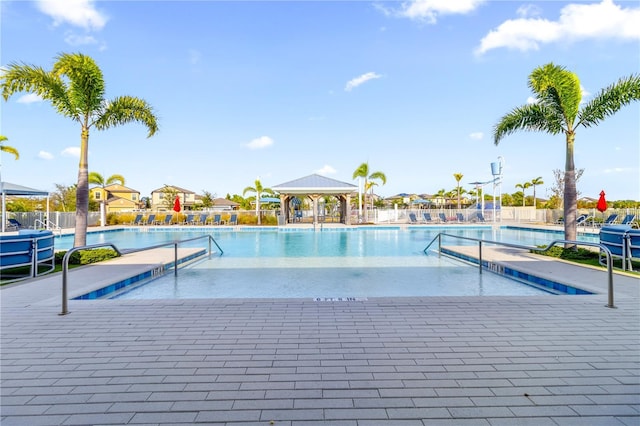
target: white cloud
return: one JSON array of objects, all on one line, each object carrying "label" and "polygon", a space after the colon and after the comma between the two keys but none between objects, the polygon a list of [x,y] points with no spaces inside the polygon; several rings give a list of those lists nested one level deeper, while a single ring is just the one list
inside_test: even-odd
[{"label": "white cloud", "polygon": [[480,45],[476,50],[476,54],[481,55],[492,49],[504,47],[523,51],[532,50],[538,50],[541,44],[563,41],[572,41],[595,38],[606,38],[640,40],[640,7],[632,8],[623,8],[614,4],[612,0],[603,0],[599,4],[571,4],[566,6],[561,10],[559,19],[555,21],[539,18],[521,18],[506,21],[490,32],[481,40]]},{"label": "white cloud", "polygon": [[531,96],[527,98],[526,103],[528,104],[532,104],[537,103],[537,99],[534,97]]},{"label": "white cloud", "polygon": [[350,91],[356,87],[370,80],[375,79],[381,78],[382,76],[373,72],[368,72],[347,82],[344,91]]},{"label": "white cloud", "polygon": [[19,97],[17,100],[17,103],[28,104],[39,102],[41,102],[44,100],[38,95],[33,93],[29,93]]},{"label": "white cloud", "polygon": [[66,43],[72,46],[78,46],[96,44],[99,42],[92,36],[88,35],[78,35],[72,32],[68,32],[64,40]]},{"label": "white cloud", "polygon": [[474,132],[470,134],[469,135],[470,138],[475,140],[479,140],[483,139],[484,135],[483,132]]},{"label": "white cloud", "polygon": [[332,166],[328,165],[324,165],[321,169],[317,170],[316,173],[322,175],[334,174],[337,172]]},{"label": "white cloud", "polygon": [[442,15],[459,14],[466,14],[478,8],[486,0],[413,0],[402,4],[401,9],[396,13],[398,16],[405,17],[412,19],[422,20],[432,24],[436,23],[438,17]]},{"label": "white cloud", "polygon": [[193,65],[200,63],[202,56],[201,52],[195,49],[189,49],[188,51],[189,63]]},{"label": "white cloud", "polygon": [[274,143],[273,139],[267,136],[263,136],[252,140],[248,143],[245,145],[250,149],[262,149],[270,146]]},{"label": "white cloud", "polygon": [[80,156],[80,148],[78,147],[66,147],[61,153],[62,156],[69,157],[75,157],[79,158]]},{"label": "white cloud", "polygon": [[37,157],[44,160],[51,160],[54,158],[53,154],[50,153],[46,151],[39,151]]},{"label": "white cloud", "polygon": [[107,17],[95,8],[93,0],[38,0],[37,5],[40,11],[50,16],[54,21],[54,25],[59,25],[63,23],[67,23],[74,26],[81,27],[87,30],[99,30],[103,28],[107,21]]},{"label": "white cloud", "polygon": [[541,15],[541,10],[537,5],[531,4],[527,4],[529,5],[524,5],[519,7],[516,12],[516,14],[522,18],[533,17],[537,17]]}]

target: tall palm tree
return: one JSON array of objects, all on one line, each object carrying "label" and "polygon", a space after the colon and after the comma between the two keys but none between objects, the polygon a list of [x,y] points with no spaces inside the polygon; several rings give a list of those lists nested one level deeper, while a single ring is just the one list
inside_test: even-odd
[{"label": "tall palm tree", "polygon": [[520,188],[522,189],[523,199],[523,208],[525,205],[526,196],[525,194],[525,190],[531,186],[531,183],[529,182],[525,182],[521,184],[520,183],[515,185],[516,188]]},{"label": "tall palm tree", "polygon": [[463,174],[459,173],[454,173],[453,175],[457,183],[457,208],[460,209],[461,207],[460,194],[461,196],[460,186],[460,182],[463,177]]},{"label": "tall palm tree", "polygon": [[576,240],[577,232],[577,195],[574,156],[574,147],[576,130],[579,126],[588,127],[595,126],[607,117],[612,115],[631,102],[640,100],[640,75],[634,75],[624,78],[604,89],[580,109],[582,93],[578,76],[562,67],[549,63],[533,70],[529,77],[528,85],[535,95],[536,102],[515,108],[499,120],[494,129],[494,142],[496,146],[506,136],[520,130],[545,132],[553,135],[564,133],[566,148],[565,163],[564,212],[564,240]]},{"label": "tall palm tree", "polygon": [[[382,172],[378,171],[370,173],[369,166],[367,162],[360,165],[354,172],[352,177],[353,179],[360,178],[364,178],[365,198],[364,203],[366,206],[366,198],[367,190],[371,190],[371,199],[373,199],[373,185],[369,185],[369,180],[380,180],[382,183],[382,185],[386,184],[386,175]],[[368,220],[367,215],[366,208],[365,211],[365,216],[364,220],[367,221]]]},{"label": "tall palm tree", "polygon": [[[106,186],[117,183],[123,186],[125,185],[125,180],[123,176],[118,174],[111,175],[105,180],[103,176],[96,172],[90,172],[88,176],[88,183],[101,187],[103,191]],[[100,204],[101,222],[102,226],[106,226],[106,199],[103,197]]]},{"label": "tall palm tree", "polygon": [[79,123],[81,128],[80,153],[76,195],[76,215],[74,247],[86,246],[86,239],[88,208],[88,146],[90,129],[102,130],[132,122],[139,122],[148,128],[148,137],[153,136],[158,129],[157,120],[150,105],[144,99],[128,96],[121,96],[109,100],[105,99],[105,84],[102,72],[91,57],[78,53],[63,53],[57,57],[51,71],[47,71],[40,67],[25,64],[13,63],[8,65],[0,77],[0,87],[5,101],[16,92],[25,92],[34,93],[49,101],[58,113]]},{"label": "tall palm tree", "polygon": [[252,192],[256,194],[255,197],[256,213],[258,226],[261,224],[260,209],[260,198],[265,194],[274,195],[274,191],[272,189],[263,187],[259,179],[256,179],[254,187],[249,186],[243,189],[243,196],[248,192]]},{"label": "tall palm tree", "polygon": [[544,184],[544,182],[542,179],[542,177],[538,177],[533,179],[532,178],[531,185],[533,188],[533,205],[535,209],[536,207],[536,186]]},{"label": "tall palm tree", "polygon": [[3,142],[9,139],[6,136],[0,135],[0,151],[2,152],[6,152],[11,154],[14,155],[15,159],[19,159],[19,153],[17,149],[13,147],[6,145]]}]

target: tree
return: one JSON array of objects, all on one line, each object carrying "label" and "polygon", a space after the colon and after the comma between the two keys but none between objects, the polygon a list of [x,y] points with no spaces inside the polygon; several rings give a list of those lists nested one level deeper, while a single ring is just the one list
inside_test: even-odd
[{"label": "tree", "polygon": [[[565,175],[561,169],[555,169],[551,172],[554,174],[554,185],[550,188],[551,196],[551,203],[550,208],[558,208],[562,203],[565,185],[564,186],[565,179]],[[584,169],[577,169],[575,174],[576,186],[584,172]],[[580,191],[576,191],[576,200],[580,195]]]},{"label": "tree", "polygon": [[544,182],[542,179],[542,177],[538,177],[533,179],[532,178],[531,185],[533,188],[533,205],[535,209],[537,205],[536,198],[536,186],[544,184]]},{"label": "tree", "polygon": [[54,211],[59,211],[66,212],[71,211],[72,207],[76,204],[76,184],[71,186],[67,186],[60,184],[55,184],[56,191],[50,195],[53,203]]},{"label": "tree", "polygon": [[525,204],[526,197],[525,194],[525,190],[531,186],[531,183],[529,182],[525,182],[521,184],[520,183],[515,185],[516,188],[521,188],[522,190],[522,205],[524,208]]},{"label": "tree", "polygon": [[[88,183],[98,186],[104,189],[106,186],[117,183],[124,186],[125,184],[125,180],[123,176],[118,174],[111,175],[106,181],[102,175],[96,172],[90,172],[88,176]],[[104,227],[106,224],[106,200],[104,196],[100,202],[101,223]]]},{"label": "tree", "polygon": [[11,154],[14,155],[14,156],[17,161],[19,158],[19,153],[17,149],[13,147],[4,144],[3,142],[9,139],[6,136],[0,135],[0,151],[2,152],[6,152]]},{"label": "tree", "polygon": [[79,123],[81,128],[80,157],[77,182],[75,235],[73,247],[86,246],[86,237],[89,199],[88,192],[88,154],[89,132],[92,127],[98,130],[104,130],[120,125],[132,122],[139,122],[148,128],[148,137],[153,136],[158,129],[157,120],[150,105],[142,99],[129,96],[121,96],[109,100],[105,99],[105,84],[102,72],[91,57],[78,53],[63,53],[57,57],[51,71],[47,71],[40,67],[24,64],[12,63],[7,66],[0,78],[0,87],[5,101],[16,92],[25,92],[34,93],[51,103],[58,113]]},{"label": "tree", "polygon": [[[365,198],[362,204],[366,205],[366,199],[367,189],[371,190],[371,199],[373,199],[373,185],[369,185],[369,180],[380,180],[382,183],[382,185],[386,184],[386,175],[382,172],[378,171],[370,173],[368,163],[364,162],[354,172],[352,177],[353,179],[360,178],[364,178]],[[365,208],[365,222],[368,220],[366,210]]]},{"label": "tree", "polygon": [[179,191],[173,187],[165,184],[161,190],[162,196],[162,205],[168,210],[172,210],[175,202],[175,198],[179,195]]},{"label": "tree", "polygon": [[499,120],[494,129],[494,142],[496,146],[506,136],[520,130],[545,132],[554,135],[564,133],[566,147],[564,181],[564,240],[577,240],[577,202],[576,179],[574,159],[574,147],[576,130],[579,126],[588,127],[594,126],[626,105],[634,101],[640,100],[640,75],[634,75],[624,78],[604,89],[580,109],[582,98],[582,92],[578,76],[562,67],[549,63],[533,70],[529,77],[528,85],[535,95],[535,102],[514,109]]},{"label": "tree", "polygon": [[203,208],[209,208],[213,206],[213,201],[215,197],[215,195],[208,191],[204,190],[203,189],[203,194],[201,198]]},{"label": "tree", "polygon": [[260,198],[264,195],[262,194],[267,194],[274,195],[274,191],[272,189],[263,187],[259,179],[256,179],[254,187],[249,186],[243,189],[243,197],[247,192],[251,192],[255,193],[255,204],[257,220],[257,224],[259,225],[261,224],[260,209]]},{"label": "tree", "polygon": [[461,194],[460,186],[460,182],[463,177],[463,174],[459,173],[454,173],[453,175],[457,183],[457,187],[456,191],[457,195],[457,208],[460,209],[461,207],[461,202],[460,198]]}]

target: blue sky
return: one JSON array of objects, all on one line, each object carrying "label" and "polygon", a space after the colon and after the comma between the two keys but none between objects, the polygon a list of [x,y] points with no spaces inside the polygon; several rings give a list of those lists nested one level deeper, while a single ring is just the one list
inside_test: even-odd
[{"label": "blue sky", "polygon": [[[387,175],[387,184],[374,190],[383,197],[401,193],[434,193],[455,188],[454,173],[463,173],[462,186],[472,190],[470,182],[491,180],[490,163],[504,158],[503,192],[517,192],[515,185],[541,176],[545,183],[536,189],[541,198],[553,184],[553,169],[564,169],[565,149],[564,136],[522,132],[507,137],[496,147],[492,140],[493,127],[505,113],[531,100],[526,78],[534,68],[552,62],[575,72],[580,78],[586,100],[620,78],[640,71],[640,6],[637,1],[483,1],[479,0],[382,2],[356,1],[92,1],[87,0],[1,1],[1,66],[18,61],[50,69],[59,52],[79,52],[92,56],[104,72],[107,99],[127,94],[148,100],[159,117],[160,132],[148,140],[143,125],[130,124],[89,135],[89,170],[105,175],[122,174],[128,186],[146,195],[168,183],[200,193],[204,190],[220,196],[239,194],[258,177],[266,188],[314,173],[355,184],[352,173],[363,162]],[[55,113],[49,103],[22,92],[1,103],[0,131],[21,154],[19,161],[2,154],[2,180],[47,190],[77,182],[80,125]],[[576,167],[586,169],[577,187],[581,195],[595,198],[604,189],[608,199],[640,199],[640,102],[628,106],[593,129],[578,128],[575,150]]]}]

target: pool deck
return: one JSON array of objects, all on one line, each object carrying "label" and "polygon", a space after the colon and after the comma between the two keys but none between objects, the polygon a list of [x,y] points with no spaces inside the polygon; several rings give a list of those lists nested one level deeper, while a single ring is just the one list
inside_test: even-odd
[{"label": "pool deck", "polygon": [[[1,379],[0,422],[3,426],[18,425],[172,424],[259,425],[343,425],[350,426],[399,425],[640,425],[640,278],[618,273],[614,275],[615,309],[607,308],[607,280],[604,272],[508,248],[484,248],[482,258],[498,263],[523,268],[589,289],[598,294],[582,296],[372,298],[366,301],[315,301],[307,299],[147,300],[69,300],[70,315],[61,315],[61,276],[49,276],[1,288]],[[143,252],[70,271],[70,297],[117,275],[129,276],[173,257],[171,248],[158,252]],[[471,248],[449,247],[462,252]]]}]

